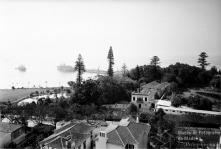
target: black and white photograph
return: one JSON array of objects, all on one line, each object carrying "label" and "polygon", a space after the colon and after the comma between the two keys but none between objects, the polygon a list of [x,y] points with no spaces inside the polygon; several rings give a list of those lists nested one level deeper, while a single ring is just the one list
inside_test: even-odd
[{"label": "black and white photograph", "polygon": [[0,0],[0,149],[221,149],[221,0]]}]

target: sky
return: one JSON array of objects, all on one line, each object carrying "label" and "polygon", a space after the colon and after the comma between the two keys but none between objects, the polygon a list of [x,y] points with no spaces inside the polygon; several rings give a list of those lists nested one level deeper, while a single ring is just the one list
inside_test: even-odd
[{"label": "sky", "polygon": [[164,67],[177,62],[187,63],[191,65],[197,65],[197,61],[199,53],[204,51],[209,55],[208,60],[212,66],[214,65],[221,69],[221,51],[221,0],[0,0],[0,66],[4,68],[14,68],[20,65],[25,65],[27,69],[32,68],[41,71],[53,66],[56,70],[56,66],[63,63],[73,66],[80,52],[88,69],[96,69],[98,68],[106,70],[108,67],[107,56],[110,45],[112,46],[115,60],[114,70],[120,70],[124,62],[129,69],[139,65],[149,64],[152,56],[157,55],[161,61],[160,65]]}]

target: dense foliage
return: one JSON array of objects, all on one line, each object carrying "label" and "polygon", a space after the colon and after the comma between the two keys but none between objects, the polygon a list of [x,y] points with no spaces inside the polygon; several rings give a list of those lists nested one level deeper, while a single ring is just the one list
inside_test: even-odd
[{"label": "dense foliage", "polygon": [[82,105],[86,104],[90,104],[93,103],[97,105],[107,104],[111,104],[122,101],[130,101],[130,92],[134,89],[136,88],[136,83],[128,78],[120,78],[104,77],[100,77],[100,78],[96,80],[92,80],[90,79],[83,82],[81,86],[75,89],[75,93],[72,95],[71,99],[73,103],[77,103]]},{"label": "dense foliage", "polygon": [[[134,80],[136,80],[141,83],[143,82],[148,83],[155,80],[162,81],[172,82],[176,82],[177,83],[179,87],[183,88],[200,87],[208,86],[210,83],[214,86],[219,87],[219,79],[213,77],[219,73],[215,67],[213,67],[209,70],[204,70],[198,67],[189,65],[187,64],[177,63],[173,65],[169,65],[169,66],[165,68],[161,68],[160,66],[149,65],[137,66],[129,71],[128,76]],[[215,78],[213,80],[212,82],[212,78]]]},{"label": "dense foliage", "polygon": [[194,109],[203,110],[212,110],[213,103],[208,99],[206,98],[201,97],[198,95],[192,95],[187,99],[179,95],[175,95],[171,96],[171,104],[176,107],[178,107],[182,105],[194,108]]}]

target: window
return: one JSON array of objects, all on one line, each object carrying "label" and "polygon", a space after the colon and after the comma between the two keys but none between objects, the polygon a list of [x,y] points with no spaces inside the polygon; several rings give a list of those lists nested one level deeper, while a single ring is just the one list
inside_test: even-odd
[{"label": "window", "polygon": [[131,144],[127,144],[125,147],[125,149],[134,149],[134,145]]},{"label": "window", "polygon": [[105,137],[105,133],[100,132],[100,136],[103,137]]},{"label": "window", "polygon": [[147,97],[145,97],[145,101],[147,101]]},{"label": "window", "polygon": [[141,108],[141,104],[139,104],[139,108]]},{"label": "window", "polygon": [[138,102],[143,102],[143,98],[140,97],[138,98],[137,99]]},{"label": "window", "polygon": [[84,141],[83,145],[83,149],[86,149],[86,141]]},{"label": "window", "polygon": [[133,101],[135,101],[135,97],[133,97]]}]

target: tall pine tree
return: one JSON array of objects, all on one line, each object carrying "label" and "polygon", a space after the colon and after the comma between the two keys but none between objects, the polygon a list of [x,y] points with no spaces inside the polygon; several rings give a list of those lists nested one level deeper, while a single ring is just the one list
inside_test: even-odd
[{"label": "tall pine tree", "polygon": [[209,56],[205,53],[207,52],[201,52],[198,59],[198,62],[202,69],[205,70],[206,66],[210,65],[209,64],[209,62],[208,64],[206,58]]},{"label": "tall pine tree", "polygon": [[74,70],[77,71],[77,81],[76,79],[77,86],[80,86],[82,81],[82,75],[85,71],[85,67],[82,56],[81,55],[80,53],[77,60],[75,63],[75,65]]},{"label": "tall pine tree", "polygon": [[113,71],[114,59],[112,47],[110,45],[110,47],[107,58],[108,58],[109,67],[108,68],[108,73],[107,71],[108,75],[108,76],[112,77],[114,72]]},{"label": "tall pine tree", "polygon": [[125,77],[126,77],[127,73],[127,67],[125,63],[124,63],[122,67],[122,76]]},{"label": "tall pine tree", "polygon": [[159,63],[160,60],[158,56],[153,56],[153,58],[151,60],[150,64],[154,66],[155,66],[159,65],[160,61]]}]

